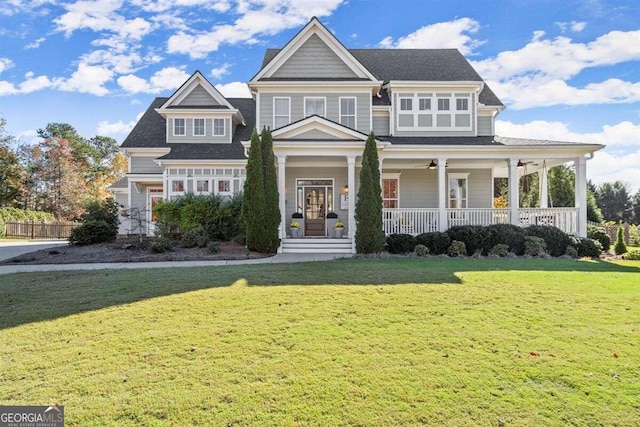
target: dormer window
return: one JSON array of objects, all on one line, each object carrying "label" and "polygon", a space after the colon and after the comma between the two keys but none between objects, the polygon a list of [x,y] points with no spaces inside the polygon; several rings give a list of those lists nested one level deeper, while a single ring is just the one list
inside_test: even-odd
[{"label": "dormer window", "polygon": [[187,121],[183,118],[175,118],[173,119],[174,127],[174,132],[173,132],[175,136],[182,136],[186,135],[186,127],[185,122]]},{"label": "dormer window", "polygon": [[305,113],[305,118],[312,115],[316,115],[324,117],[325,115],[325,98],[317,97],[304,97]]},{"label": "dormer window", "polygon": [[470,105],[471,93],[428,93],[398,93],[397,127],[398,131],[409,130],[460,130],[465,131],[472,130]]},{"label": "dormer window", "polygon": [[213,135],[216,136],[225,136],[225,119],[220,119],[216,118],[214,119],[213,120]]}]

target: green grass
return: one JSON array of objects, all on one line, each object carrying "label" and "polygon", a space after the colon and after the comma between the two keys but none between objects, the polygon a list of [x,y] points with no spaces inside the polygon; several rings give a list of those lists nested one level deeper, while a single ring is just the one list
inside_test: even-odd
[{"label": "green grass", "polygon": [[0,276],[0,404],[64,404],[68,426],[259,425],[376,425],[497,425],[500,418],[507,425],[639,425],[640,409],[640,262],[545,260],[396,260],[345,260],[317,263],[200,268],[23,274]]}]

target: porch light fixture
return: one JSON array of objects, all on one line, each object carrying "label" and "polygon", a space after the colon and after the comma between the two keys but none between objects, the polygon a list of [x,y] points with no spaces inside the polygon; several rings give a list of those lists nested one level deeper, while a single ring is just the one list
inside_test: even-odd
[{"label": "porch light fixture", "polygon": [[349,189],[348,185],[345,185],[343,188],[343,194],[347,194],[349,193]]},{"label": "porch light fixture", "polygon": [[429,169],[431,170],[436,169],[437,165],[434,161],[433,159],[428,166],[428,170]]}]

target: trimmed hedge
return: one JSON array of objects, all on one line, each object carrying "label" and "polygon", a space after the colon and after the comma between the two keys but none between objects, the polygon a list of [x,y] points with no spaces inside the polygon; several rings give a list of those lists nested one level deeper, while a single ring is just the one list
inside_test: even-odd
[{"label": "trimmed hedge", "polygon": [[90,220],[75,228],[71,232],[69,239],[69,243],[72,245],[76,245],[80,246],[93,244],[114,241],[116,236],[113,232],[113,226],[103,220]]},{"label": "trimmed hedge", "polygon": [[11,207],[6,207],[4,208],[0,208],[0,237],[5,237],[6,233],[6,221],[54,221],[55,217],[51,213],[39,211],[24,210]]},{"label": "trimmed hedge", "polygon": [[491,236],[486,227],[480,226],[467,225],[463,226],[455,226],[446,231],[452,241],[464,242],[467,254],[474,254],[478,250],[482,254],[486,254],[495,245],[491,245]]},{"label": "trimmed hedge", "polygon": [[524,229],[515,225],[507,224],[495,224],[485,227],[489,234],[490,243],[489,244],[490,248],[489,251],[497,245],[502,244],[507,245],[509,251],[517,255],[521,255],[524,254],[525,233]]},{"label": "trimmed hedge", "polygon": [[443,232],[431,232],[427,233],[423,233],[416,236],[416,243],[427,247],[430,254],[438,255],[446,253],[451,243],[451,239],[447,233]]},{"label": "trimmed hedge", "polygon": [[543,239],[546,245],[546,250],[552,257],[558,257],[565,254],[567,248],[571,243],[570,236],[554,226],[532,225],[525,228],[526,235],[536,237]]},{"label": "trimmed hedge", "polygon": [[587,237],[595,240],[599,241],[603,249],[606,253],[608,251],[611,245],[611,238],[603,227],[600,227],[589,225],[587,227]]},{"label": "trimmed hedge", "polygon": [[414,252],[416,245],[416,238],[409,234],[392,234],[386,237],[386,243],[387,251],[393,254],[403,254],[410,253]]}]

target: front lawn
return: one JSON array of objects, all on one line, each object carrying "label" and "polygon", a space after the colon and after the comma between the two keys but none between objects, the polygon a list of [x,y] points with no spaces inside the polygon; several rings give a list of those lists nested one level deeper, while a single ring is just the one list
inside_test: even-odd
[{"label": "front lawn", "polygon": [[640,262],[545,260],[368,259],[296,264],[275,264],[226,267],[21,274],[0,277],[0,405],[65,405],[67,426],[243,425],[361,425],[365,426],[414,425],[564,425],[638,425],[640,419]]}]

